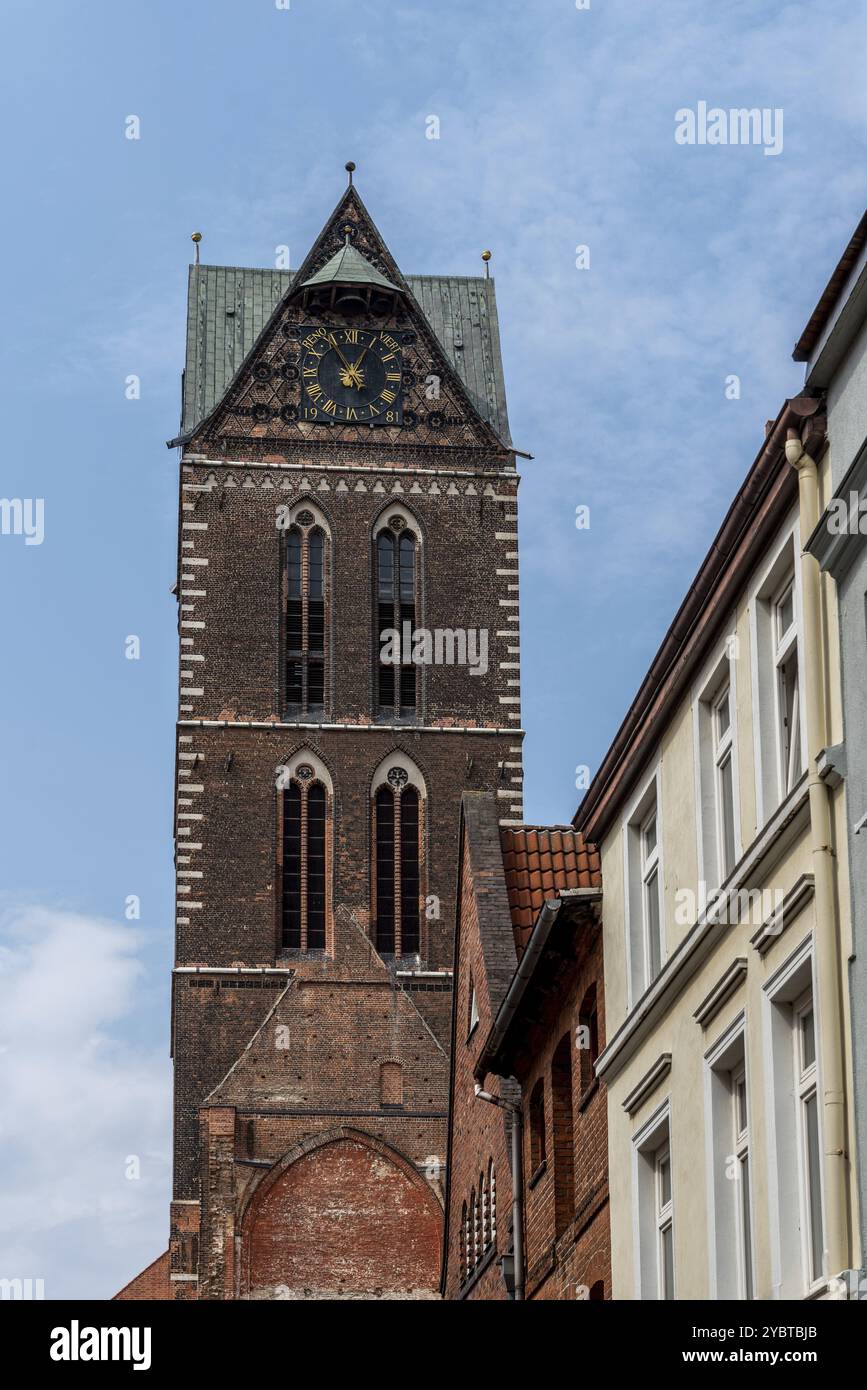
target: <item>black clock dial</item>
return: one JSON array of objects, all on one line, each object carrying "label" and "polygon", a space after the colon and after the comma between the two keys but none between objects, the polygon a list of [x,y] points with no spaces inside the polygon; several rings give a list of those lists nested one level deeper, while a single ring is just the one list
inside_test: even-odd
[{"label": "black clock dial", "polygon": [[301,378],[302,384],[301,421],[358,423],[393,426],[402,424],[402,348],[399,339],[387,330],[322,326],[302,330]]}]

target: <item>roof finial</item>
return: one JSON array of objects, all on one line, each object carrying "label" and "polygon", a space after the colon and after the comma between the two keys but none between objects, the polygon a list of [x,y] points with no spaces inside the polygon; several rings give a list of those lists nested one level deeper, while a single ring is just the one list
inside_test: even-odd
[{"label": "roof finial", "polygon": [[352,161],[346,162],[345,168],[349,177],[348,181],[349,183],[349,187],[353,187],[353,174],[356,169],[356,164]]},{"label": "roof finial", "polygon": [[490,278],[490,273],[489,264],[492,257],[492,252],[489,250],[484,250],[481,257],[485,265],[486,278]]},{"label": "roof finial", "polygon": [[202,233],[197,231],[191,234],[191,239],[195,245],[195,263],[198,267],[200,263],[200,244],[202,240]]}]

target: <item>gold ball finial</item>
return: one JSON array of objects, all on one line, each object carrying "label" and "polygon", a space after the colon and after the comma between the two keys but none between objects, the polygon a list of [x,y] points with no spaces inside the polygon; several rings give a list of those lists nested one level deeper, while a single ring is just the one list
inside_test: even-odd
[{"label": "gold ball finial", "polygon": [[349,185],[352,186],[353,180],[353,175],[356,169],[356,164],[352,161],[348,161],[345,165],[345,170],[347,171],[349,178]]},{"label": "gold ball finial", "polygon": [[484,250],[482,254],[481,258],[486,263],[490,261],[492,257],[492,252],[489,250]]},{"label": "gold ball finial", "polygon": [[199,244],[202,240],[202,233],[197,231],[191,234],[191,239],[194,243]]}]

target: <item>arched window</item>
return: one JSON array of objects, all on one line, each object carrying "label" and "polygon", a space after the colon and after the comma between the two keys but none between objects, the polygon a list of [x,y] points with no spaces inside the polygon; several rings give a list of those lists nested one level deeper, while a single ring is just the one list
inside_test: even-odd
[{"label": "arched window", "polygon": [[462,1207],[460,1237],[460,1278],[462,1283],[467,1279],[469,1272],[469,1245],[468,1241],[469,1225],[468,1203],[464,1202]]},{"label": "arched window", "polygon": [[554,1156],[555,1208],[555,1235],[559,1236],[565,1231],[575,1214],[573,1115],[572,1090],[572,1040],[570,1031],[561,1038],[553,1055],[551,1069],[552,1121]]},{"label": "arched window", "polygon": [[278,769],[279,816],[278,820],[280,943],[283,949],[307,951],[326,949],[329,905],[330,813],[330,791],[324,772],[303,754],[294,759],[290,766]]},{"label": "arched window", "polygon": [[604,1286],[604,1280],[596,1280],[590,1287],[588,1301],[604,1301],[605,1297]]},{"label": "arched window", "polygon": [[284,571],[285,691],[286,714],[291,715],[322,714],[325,707],[326,595],[326,532],[311,509],[302,505],[296,512],[292,524],[286,533]]},{"label": "arched window", "polygon": [[375,537],[375,599],[376,613],[375,646],[377,677],[376,695],[377,713],[381,719],[413,719],[417,713],[418,695],[418,667],[412,660],[413,640],[418,618],[418,537],[403,514],[395,511]]},{"label": "arched window", "polygon": [[398,957],[416,955],[420,952],[422,892],[421,880],[423,803],[419,787],[411,777],[410,770],[401,764],[388,767],[375,790],[373,803],[374,821],[373,838],[375,857],[374,885],[375,889],[375,943],[378,953]]},{"label": "arched window", "polygon": [[578,1046],[580,1062],[580,1086],[582,1094],[588,1089],[595,1077],[594,1067],[599,1054],[598,1017],[596,984],[589,987],[580,1006],[578,1023],[579,1029]]},{"label": "arched window", "polygon": [[497,1235],[496,1178],[494,1163],[490,1159],[488,1167],[488,1244],[496,1244]]},{"label": "arched window", "polygon": [[532,1176],[546,1159],[545,1111],[544,1104],[544,1081],[540,1078],[535,1084],[531,1092],[529,1103],[530,1158]]},{"label": "arched window", "polygon": [[479,1258],[478,1239],[478,1203],[475,1188],[471,1194],[469,1214],[470,1223],[469,1232],[469,1267],[470,1271],[474,1270]]}]

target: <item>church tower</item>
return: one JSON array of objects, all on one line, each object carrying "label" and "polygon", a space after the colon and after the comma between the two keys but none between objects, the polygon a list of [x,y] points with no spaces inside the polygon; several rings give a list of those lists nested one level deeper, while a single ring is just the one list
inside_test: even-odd
[{"label": "church tower", "polygon": [[298,272],[191,266],[181,458],[178,591],[180,655],[176,804],[177,927],[172,1013],[175,1102],[174,1193],[169,1269],[173,1298],[435,1298],[441,1249],[453,950],[461,796],[466,789],[495,791],[504,825],[522,819],[515,451],[510,444],[492,279],[402,275],[351,182]]}]

